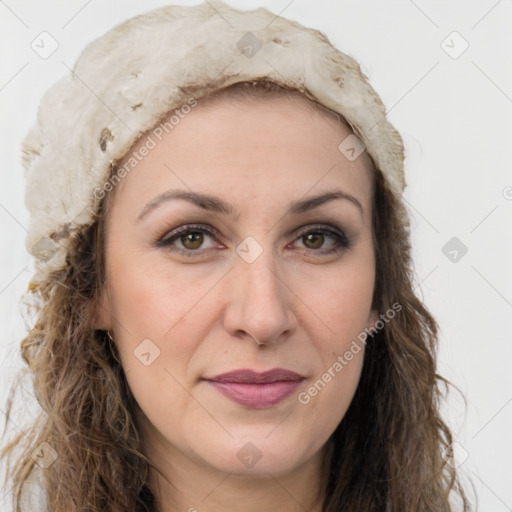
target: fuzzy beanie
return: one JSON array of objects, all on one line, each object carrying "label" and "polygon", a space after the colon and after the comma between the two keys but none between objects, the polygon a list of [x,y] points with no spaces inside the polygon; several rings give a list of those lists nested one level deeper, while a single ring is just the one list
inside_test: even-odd
[{"label": "fuzzy beanie", "polygon": [[349,158],[365,149],[384,176],[391,190],[399,195],[405,186],[403,163],[403,141],[386,117],[386,108],[355,60],[335,48],[323,33],[277,15],[263,8],[247,11],[238,10],[218,0],[212,0],[196,6],[166,6],[127,20],[88,45],[78,59],[72,71],[50,88],[41,100],[36,123],[22,142],[23,162],[26,172],[25,203],[31,217],[25,246],[35,259],[35,272],[28,287],[33,290],[54,271],[62,269],[77,233],[93,223],[113,167],[129,150],[142,134],[153,128],[172,111],[215,91],[238,82],[264,79],[297,90],[344,117],[357,136],[340,142],[340,150]]}]

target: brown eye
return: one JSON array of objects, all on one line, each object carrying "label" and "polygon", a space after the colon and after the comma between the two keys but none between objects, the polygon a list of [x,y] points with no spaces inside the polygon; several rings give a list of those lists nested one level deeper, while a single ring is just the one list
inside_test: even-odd
[{"label": "brown eye", "polygon": [[[304,249],[312,254],[324,255],[332,252],[345,250],[351,247],[351,242],[344,232],[337,228],[334,229],[320,224],[316,229],[310,229],[307,231],[302,232],[296,240],[302,245]],[[325,248],[324,244],[330,244]]]},{"label": "brown eye", "polygon": [[214,242],[216,238],[216,234],[212,229],[197,225],[186,225],[178,228],[169,233],[157,242],[157,247],[164,247],[188,256],[197,256],[202,254],[206,250],[214,248]]},{"label": "brown eye", "polygon": [[[179,227],[156,242],[157,247],[165,247],[186,256],[201,256],[205,251],[219,247],[215,247],[214,242],[217,237],[216,233],[212,230],[201,225],[187,225]],[[351,241],[343,231],[324,226],[320,226],[315,229],[311,229],[302,233],[295,241],[302,243],[302,248],[311,254],[324,255],[338,251],[346,250],[351,247]],[[203,246],[210,238],[210,246],[203,247]],[[322,247],[329,241],[331,242],[328,247]]]},{"label": "brown eye", "polygon": [[303,236],[303,239],[306,246],[307,247],[311,249],[316,249],[320,248],[323,244],[324,240],[324,236],[322,234],[316,233],[310,233]]},{"label": "brown eye", "polygon": [[181,236],[180,240],[184,247],[188,249],[198,249],[202,245],[204,238],[202,233],[198,231],[191,231]]}]

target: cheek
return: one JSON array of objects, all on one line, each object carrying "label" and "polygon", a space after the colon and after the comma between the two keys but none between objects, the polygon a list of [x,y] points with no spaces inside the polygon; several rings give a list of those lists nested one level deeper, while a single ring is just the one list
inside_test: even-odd
[{"label": "cheek", "polygon": [[368,251],[359,253],[357,258],[348,259],[321,272],[314,268],[306,268],[295,279],[294,291],[311,312],[310,317],[314,322],[316,334],[313,338],[323,356],[324,364],[330,365],[332,358],[344,352],[353,340],[368,327],[374,288],[375,274],[373,253],[370,246]]},{"label": "cheek", "polygon": [[334,429],[344,415],[350,404],[358,384],[363,364],[366,330],[369,326],[369,318],[373,296],[375,276],[373,252],[373,248],[368,246],[368,251],[359,253],[358,258],[325,275],[318,283],[316,287],[311,286],[313,277],[303,276],[301,287],[298,292],[306,297],[313,316],[320,320],[314,322],[315,327],[310,336],[321,359],[321,366],[311,383],[298,398],[299,403],[308,408],[311,414],[321,417],[324,430]]},{"label": "cheek", "polygon": [[325,431],[333,431],[343,417],[351,402],[358,385],[363,363],[364,353],[364,347],[360,345],[349,347],[342,353],[331,357],[330,364],[322,369],[297,396],[298,402],[308,410],[308,414],[323,418],[319,423]]},{"label": "cheek", "polygon": [[139,336],[151,333],[158,338],[162,337],[187,315],[208,291],[212,281],[205,270],[201,271],[193,265],[178,269],[160,254],[143,251],[127,253],[120,250],[111,252],[109,271],[109,280],[111,284],[113,312],[118,322],[124,321],[134,326]]},{"label": "cheek", "polygon": [[[177,367],[189,360],[201,339],[199,328],[204,326],[190,323],[195,309],[213,285],[212,276],[201,277],[192,281],[191,270],[184,272],[171,272],[171,266],[165,261],[161,263],[162,258],[150,258],[143,254],[128,254],[121,251],[111,255],[111,264],[109,268],[109,277],[111,293],[111,310],[116,333],[116,340],[123,365],[127,371],[139,363],[133,356],[143,341],[149,339],[156,347],[146,341],[147,346],[161,356],[152,365],[153,370],[158,368],[160,362],[166,359],[173,362],[173,367]],[[172,338],[172,344],[163,342]]]},{"label": "cheek", "polygon": [[366,270],[365,278],[361,278],[362,274],[356,278],[352,275],[322,288],[322,294],[310,295],[312,303],[318,304],[315,312],[322,321],[315,330],[311,332],[311,338],[321,362],[314,377],[297,397],[299,403],[307,410],[307,414],[317,418],[316,426],[327,438],[332,433],[344,416],[352,400],[358,385],[363,365],[365,344],[363,336],[368,325],[373,289],[373,272]]},{"label": "cheek", "polygon": [[[201,412],[186,390],[188,381],[187,368],[208,328],[208,323],[198,324],[195,309],[212,285],[208,280],[201,286],[190,286],[190,275],[179,273],[170,274],[169,267],[134,257],[119,256],[110,274],[112,293],[112,310],[116,325],[116,343],[128,384],[137,402],[152,422],[165,421],[161,426],[179,430],[181,415],[200,416]],[[174,413],[180,411],[179,416]]]}]

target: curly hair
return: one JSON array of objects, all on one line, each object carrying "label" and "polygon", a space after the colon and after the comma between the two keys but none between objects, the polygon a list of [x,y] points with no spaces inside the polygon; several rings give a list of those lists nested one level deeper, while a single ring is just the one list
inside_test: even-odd
[{"label": "curly hair", "polygon": [[[2,455],[8,455],[16,512],[21,512],[20,499],[24,485],[37,463],[30,454],[45,441],[59,456],[43,473],[47,501],[50,512],[77,511],[156,512],[156,499],[148,484],[148,474],[153,462],[145,456],[135,414],[137,405],[106,332],[92,329],[94,306],[105,281],[104,258],[105,226],[109,202],[109,194],[102,201],[94,222],[75,237],[64,268],[55,272],[35,290],[31,290],[37,315],[35,323],[21,343],[21,354],[28,368],[21,372],[31,376],[36,398],[42,410],[24,434],[20,434],[3,449]],[[439,413],[442,390],[450,384],[436,372],[437,323],[414,291],[408,214],[402,200],[390,190],[382,173],[373,161],[372,226],[376,265],[376,277],[372,307],[384,312],[398,302],[402,307],[401,313],[367,340],[362,372],[356,393],[347,412],[325,446],[323,512],[381,512],[388,509],[397,512],[451,512],[450,497],[455,494],[465,512],[471,508],[453,465],[447,456],[453,437]],[[266,80],[248,87],[242,82],[221,89],[222,93],[233,98],[262,97],[279,94],[300,94],[315,103],[307,93],[293,92]],[[9,394],[6,424],[10,417],[14,392],[19,383],[14,383]],[[23,449],[12,466],[11,457],[16,446]]]}]

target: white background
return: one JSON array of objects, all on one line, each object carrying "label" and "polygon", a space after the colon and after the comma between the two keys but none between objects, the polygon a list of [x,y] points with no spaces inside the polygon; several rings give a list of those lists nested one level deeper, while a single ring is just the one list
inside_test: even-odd
[{"label": "white background", "polygon": [[[411,215],[417,290],[441,325],[438,371],[462,389],[468,406],[454,393],[444,405],[445,415],[459,443],[456,448],[463,474],[474,483],[481,511],[502,512],[512,510],[511,430],[512,420],[512,337],[509,330],[512,316],[511,226],[512,208],[512,179],[510,151],[512,136],[512,5],[510,0],[452,1],[400,0],[382,1],[231,0],[229,4],[247,9],[261,6],[324,32],[337,47],[357,60],[388,108],[388,117],[403,136],[406,149],[406,198]],[[42,94],[70,68],[85,45],[128,17],[167,4],[156,0],[135,1],[61,0],[44,1],[0,0],[0,30],[2,41],[2,62],[0,67],[1,143],[0,227],[1,231],[0,274],[0,358],[1,362],[0,413],[4,412],[7,387],[15,371],[23,365],[17,351],[25,330],[19,300],[30,278],[31,262],[23,246],[28,218],[23,202],[24,181],[20,158],[20,141],[33,123]],[[48,31],[60,45],[50,57],[44,60],[31,49],[31,43],[43,31]],[[452,237],[457,237],[469,251],[453,263],[441,250]],[[455,30],[470,46],[456,59],[443,50],[449,45],[454,56],[464,42],[451,34]],[[25,412],[15,415],[17,426],[37,407],[28,401]],[[0,509],[7,507],[6,489],[0,487]],[[11,438],[19,427],[10,423]],[[182,1],[183,6],[200,3]]]}]

